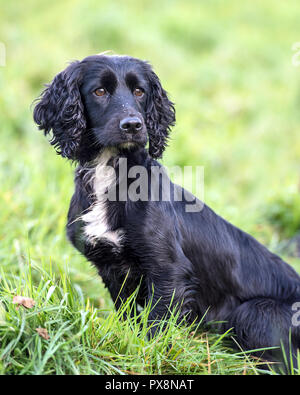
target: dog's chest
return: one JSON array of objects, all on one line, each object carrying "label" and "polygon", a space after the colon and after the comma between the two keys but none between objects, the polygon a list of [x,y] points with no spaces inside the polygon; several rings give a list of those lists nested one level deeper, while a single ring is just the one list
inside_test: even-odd
[{"label": "dog's chest", "polygon": [[114,168],[106,163],[112,158],[112,153],[109,151],[105,151],[97,160],[96,166],[89,171],[93,172],[90,176],[90,181],[93,191],[95,200],[88,211],[81,218],[85,224],[84,229],[85,238],[89,243],[94,244],[100,240],[103,241],[108,241],[119,247],[120,247],[123,233],[122,229],[112,230],[109,218],[108,205],[110,197],[111,199],[110,191],[115,187],[116,179]]}]

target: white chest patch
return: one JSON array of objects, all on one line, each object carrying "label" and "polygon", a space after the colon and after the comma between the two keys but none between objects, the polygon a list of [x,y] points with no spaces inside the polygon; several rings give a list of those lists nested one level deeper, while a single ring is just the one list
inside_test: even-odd
[{"label": "white chest patch", "polygon": [[92,167],[90,171],[93,172],[90,181],[92,183],[94,192],[96,197],[96,200],[90,208],[88,212],[80,217],[86,224],[84,228],[84,233],[88,241],[94,245],[99,239],[106,239],[113,243],[120,248],[123,233],[122,229],[112,231],[109,226],[107,218],[107,201],[109,197],[109,190],[114,187],[116,180],[115,172],[113,167],[108,165],[107,164],[114,154],[114,152],[106,149],[96,161],[96,166]]}]

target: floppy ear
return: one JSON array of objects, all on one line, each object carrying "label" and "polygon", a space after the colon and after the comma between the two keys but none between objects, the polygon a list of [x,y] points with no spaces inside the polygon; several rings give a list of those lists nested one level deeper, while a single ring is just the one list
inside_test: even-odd
[{"label": "floppy ear", "polygon": [[146,124],[149,136],[149,153],[153,158],[157,158],[161,157],[163,152],[167,145],[167,141],[171,126],[175,125],[175,111],[174,104],[169,100],[166,92],[162,87],[157,75],[151,70],[148,74],[148,80],[149,78],[151,92],[148,101],[146,111]]},{"label": "floppy ear", "polygon": [[77,61],[72,63],[63,71],[56,76],[50,84],[46,85],[45,89],[37,100],[39,101],[34,108],[33,117],[40,130],[44,130],[44,134],[48,135],[52,129],[52,137],[50,142],[55,148],[58,154],[69,159],[76,159],[76,153],[80,144],[82,133],[86,127],[86,121],[83,112],[83,107],[78,86],[81,72],[80,62]]}]

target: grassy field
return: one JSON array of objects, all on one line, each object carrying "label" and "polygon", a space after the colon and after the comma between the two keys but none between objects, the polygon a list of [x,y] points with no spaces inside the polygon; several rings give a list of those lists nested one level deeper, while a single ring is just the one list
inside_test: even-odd
[{"label": "grassy field", "polygon": [[[64,229],[69,201],[73,191],[73,166],[57,156],[32,121],[32,103],[46,83],[70,61],[107,50],[130,55],[150,61],[176,105],[177,123],[173,130],[171,142],[163,160],[164,165],[204,165],[205,186],[204,201],[225,218],[253,235],[300,271],[300,260],[289,251],[286,240],[293,238],[300,230],[299,164],[300,150],[299,128],[300,122],[300,67],[294,66],[292,45],[300,40],[299,1],[279,2],[268,0],[236,1],[164,0],[114,2],[103,0],[84,0],[7,2],[0,0],[0,42],[5,50],[5,65],[0,66],[0,300],[0,373],[5,374],[232,374],[258,374],[259,366],[242,353],[232,353],[222,336],[202,331],[189,333],[188,328],[174,326],[175,318],[169,323],[165,333],[151,341],[147,339],[145,325],[139,331],[135,319],[122,322],[114,309],[108,294],[96,272],[67,242]],[[35,304],[30,310],[12,303],[15,294],[34,298]],[[50,337],[46,340],[38,334],[36,328],[46,328]],[[141,321],[145,323],[148,309],[141,313]]]}]

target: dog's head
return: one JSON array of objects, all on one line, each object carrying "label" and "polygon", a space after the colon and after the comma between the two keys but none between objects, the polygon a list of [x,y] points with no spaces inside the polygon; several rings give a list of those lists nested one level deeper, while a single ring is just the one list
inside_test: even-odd
[{"label": "dog's head", "polygon": [[122,149],[134,149],[145,145],[149,139],[149,154],[155,158],[160,158],[166,146],[170,128],[175,123],[175,112],[173,104],[169,99],[158,78],[148,63],[128,56],[117,56],[95,55],[72,63],[63,71],[57,75],[42,93],[34,109],[34,120],[46,134],[52,132],[51,144],[55,147],[59,154],[70,159],[82,162],[89,161],[105,147],[114,147]]}]

